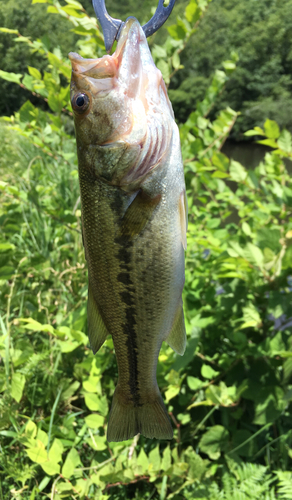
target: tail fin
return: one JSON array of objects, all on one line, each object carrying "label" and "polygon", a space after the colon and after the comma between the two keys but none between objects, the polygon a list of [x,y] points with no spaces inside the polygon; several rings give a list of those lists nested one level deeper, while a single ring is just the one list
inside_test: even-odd
[{"label": "tail fin", "polygon": [[107,440],[116,442],[130,439],[139,433],[148,438],[169,439],[173,439],[173,430],[162,398],[160,393],[156,394],[154,400],[141,406],[135,406],[132,404],[125,405],[120,402],[116,390],[114,394],[109,419],[107,433]]}]

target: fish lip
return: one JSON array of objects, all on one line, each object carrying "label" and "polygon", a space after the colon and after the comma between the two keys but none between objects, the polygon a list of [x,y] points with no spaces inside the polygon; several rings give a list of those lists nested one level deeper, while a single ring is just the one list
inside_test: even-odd
[{"label": "fish lip", "polygon": [[106,55],[101,58],[91,59],[86,59],[76,53],[70,52],[68,56],[71,62],[73,74],[77,76],[83,76],[91,78],[98,80],[108,78],[112,78],[116,76],[117,71],[117,67],[116,60],[112,56]]},{"label": "fish lip", "polygon": [[136,30],[140,35],[140,29],[139,31],[140,26],[139,21],[134,17],[129,17],[124,24],[121,31],[114,55],[117,57],[119,57],[129,39],[130,31],[136,29]]},{"label": "fish lip", "polygon": [[136,35],[138,44],[145,36],[136,18],[129,17],[122,28],[115,52],[111,55],[105,55],[100,58],[89,58],[91,59],[84,58],[77,53],[71,51],[68,55],[72,66],[72,70],[76,77],[79,76],[85,76],[96,79],[109,78],[117,77],[119,72],[123,57],[127,44],[130,40],[131,36]]}]

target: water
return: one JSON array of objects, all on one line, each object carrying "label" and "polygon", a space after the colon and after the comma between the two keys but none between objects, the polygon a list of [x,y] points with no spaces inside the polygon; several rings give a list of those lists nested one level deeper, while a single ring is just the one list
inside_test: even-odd
[{"label": "water", "polygon": [[[263,145],[245,141],[241,142],[235,142],[227,139],[221,151],[229,158],[231,158],[239,162],[248,169],[254,169],[263,160],[266,153],[272,151],[272,149],[268,147]],[[284,159],[284,162],[289,173],[292,177],[292,163],[290,160]]]},{"label": "water", "polygon": [[236,142],[227,140],[222,148],[222,152],[229,158],[231,158],[241,163],[245,167],[249,169],[254,169],[263,160],[266,153],[267,152],[271,151],[271,148],[258,144],[250,142],[245,141],[241,142]]}]

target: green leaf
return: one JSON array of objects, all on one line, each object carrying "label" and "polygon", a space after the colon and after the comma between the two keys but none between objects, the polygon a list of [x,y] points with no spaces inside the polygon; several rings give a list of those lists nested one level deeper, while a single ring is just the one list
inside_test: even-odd
[{"label": "green leaf", "polygon": [[85,403],[89,410],[93,411],[97,411],[99,407],[99,399],[97,395],[92,393],[85,393],[84,398],[85,396]]},{"label": "green leaf", "polygon": [[28,66],[28,70],[30,75],[35,79],[37,80],[41,80],[41,75],[40,71],[36,68]]},{"label": "green leaf", "polygon": [[83,381],[83,388],[88,392],[97,393],[98,391],[98,385],[100,381],[100,377],[98,376],[90,376],[89,378]]},{"label": "green leaf", "polygon": [[23,75],[21,74],[16,74],[11,72],[7,72],[2,70],[0,70],[0,78],[4,79],[4,80],[19,84],[22,82],[20,81]]},{"label": "green leaf", "polygon": [[174,68],[174,69],[178,69],[180,66],[180,57],[178,52],[177,51],[175,52],[174,53],[172,57],[172,64]]},{"label": "green leaf", "polygon": [[218,170],[214,172],[213,171],[212,177],[215,178],[222,178],[220,179],[228,178],[229,176],[229,174]]},{"label": "green leaf", "polygon": [[247,222],[243,222],[242,225],[242,229],[244,233],[248,236],[251,236],[251,229],[248,223]]},{"label": "green leaf", "polygon": [[30,101],[26,101],[22,106],[19,111],[20,115],[20,120],[25,123],[33,121],[32,120],[34,115],[33,114],[35,110],[35,108]]},{"label": "green leaf", "polygon": [[14,245],[10,243],[6,242],[4,243],[0,243],[0,253],[15,249],[15,245]]},{"label": "green leaf", "polygon": [[285,152],[290,153],[292,152],[292,141],[290,132],[286,131],[288,130],[283,130],[281,133],[279,138],[277,142],[279,148]]},{"label": "green leaf", "polygon": [[259,134],[259,132],[255,130],[248,130],[250,131],[246,131],[244,134],[245,136],[250,137],[260,135],[265,135],[263,134]]},{"label": "green leaf", "polygon": [[222,62],[222,66],[224,67],[225,71],[231,71],[235,70],[236,66],[236,65],[233,61],[227,60]]},{"label": "green leaf", "polygon": [[264,139],[266,140],[262,140],[258,141],[258,144],[260,144],[271,147],[272,148],[276,149],[278,146],[275,140],[273,139]]},{"label": "green leaf", "polygon": [[220,457],[221,451],[225,451],[228,441],[229,433],[223,426],[219,425],[215,425],[208,430],[202,437],[199,443],[200,450],[208,455],[211,460],[216,460]]},{"label": "green leaf", "polygon": [[62,443],[59,439],[55,438],[53,443],[49,451],[48,457],[49,455],[49,460],[53,462],[60,462],[62,459],[62,454],[64,450],[64,447]]},{"label": "green leaf", "polygon": [[171,466],[171,454],[170,447],[168,446],[164,449],[163,454],[163,455],[161,463],[161,468],[163,471],[167,471]]},{"label": "green leaf", "polygon": [[32,461],[36,463],[41,464],[48,461],[48,457],[45,448],[38,446],[39,447],[28,448],[26,451],[27,454]]},{"label": "green leaf", "polygon": [[55,94],[57,93],[51,92],[50,91],[48,98],[48,104],[53,112],[60,113],[63,107],[63,103],[59,101],[58,95]]},{"label": "green leaf", "polygon": [[80,384],[77,380],[71,384],[66,390],[62,392],[61,399],[61,400],[66,401],[70,399],[78,389],[80,386]]},{"label": "green leaf", "polygon": [[240,328],[242,329],[252,327],[258,327],[261,323],[261,318],[258,311],[255,306],[252,302],[249,302],[248,305],[244,306],[243,309],[243,323]]},{"label": "green leaf", "polygon": [[181,26],[177,25],[173,25],[167,28],[167,29],[170,35],[176,40],[183,40],[185,37],[186,33],[185,29]]},{"label": "green leaf", "polygon": [[77,1],[75,0],[65,0],[67,4],[72,5],[77,9],[82,10],[84,10],[83,6]]},{"label": "green leaf", "polygon": [[26,425],[25,428],[25,434],[27,437],[32,439],[36,437],[37,431],[37,427],[35,423],[31,420],[29,420]]},{"label": "green leaf", "polygon": [[199,18],[201,14],[201,12],[197,5],[197,4],[196,0],[191,0],[188,4],[185,10],[185,16],[187,20],[190,24],[194,24]]},{"label": "green leaf", "polygon": [[277,139],[280,135],[280,130],[278,125],[275,121],[268,119],[267,119],[264,125],[264,129],[266,136],[270,139]]},{"label": "green leaf", "polygon": [[178,386],[174,386],[170,385],[165,393],[165,398],[167,402],[168,402],[179,394],[180,391],[180,387]]},{"label": "green leaf", "polygon": [[26,318],[20,320],[27,323],[24,327],[25,329],[35,331],[39,331],[48,332],[52,334],[54,334],[55,330],[54,329],[51,325],[46,324],[42,324],[36,321],[32,318]]},{"label": "green leaf", "polygon": [[47,8],[47,12],[50,13],[59,14],[59,10],[55,7],[54,6],[50,6]]},{"label": "green leaf", "polygon": [[103,426],[104,422],[104,417],[101,416],[97,414],[92,414],[85,417],[85,421],[89,428],[95,429]]},{"label": "green leaf", "polygon": [[45,446],[47,445],[48,441],[48,434],[40,428],[39,428],[37,432],[37,440],[41,442]]},{"label": "green leaf", "polygon": [[97,411],[99,411],[105,418],[108,414],[108,403],[107,398],[105,395],[99,398],[98,408]]},{"label": "green leaf", "polygon": [[67,7],[63,7],[62,9],[66,14],[75,18],[80,18],[84,17],[84,14],[79,12],[75,10],[76,9],[70,6],[65,6]]},{"label": "green leaf", "polygon": [[213,165],[217,167],[217,169],[223,172],[227,172],[227,169],[228,171],[230,161],[228,157],[222,153],[220,152],[215,152],[212,157],[212,161]]},{"label": "green leaf", "polygon": [[238,162],[234,160],[231,160],[230,169],[230,176],[231,180],[233,180],[237,182],[240,182],[245,180],[247,175],[247,172],[243,166]]},{"label": "green leaf", "polygon": [[74,475],[74,471],[77,466],[81,463],[79,455],[76,449],[72,448],[69,452],[67,456],[64,464],[62,468],[62,474],[65,478],[70,479],[71,476]]},{"label": "green leaf", "polygon": [[192,391],[196,391],[201,388],[204,384],[204,382],[199,379],[192,376],[188,376],[187,379],[187,383],[189,387]]},{"label": "green leaf", "polygon": [[4,267],[0,267],[0,279],[7,280],[5,279],[10,279],[11,277],[15,272],[15,268],[14,268],[10,266],[2,266]]},{"label": "green leaf", "polygon": [[286,385],[291,378],[292,376],[292,358],[289,358],[284,362],[283,367],[283,380]]},{"label": "green leaf", "polygon": [[227,387],[225,383],[221,381],[219,386],[217,386],[212,384],[206,389],[205,393],[206,399],[215,404],[216,405],[231,406],[236,400],[236,387],[234,386]]},{"label": "green leaf", "polygon": [[161,459],[159,451],[159,445],[149,452],[149,470],[152,471],[159,471],[160,469]]},{"label": "green leaf", "polygon": [[153,57],[158,58],[167,58],[167,52],[165,48],[159,45],[154,44],[156,45],[153,46],[152,53]]},{"label": "green leaf", "polygon": [[219,372],[215,371],[211,366],[204,364],[201,369],[201,373],[202,377],[210,380],[214,378],[218,375],[219,375]]},{"label": "green leaf", "polygon": [[18,34],[18,31],[16,30],[3,27],[0,27],[0,32],[15,34]]},{"label": "green leaf", "polygon": [[260,267],[262,267],[263,266],[264,258],[263,254],[260,248],[252,243],[248,242],[245,248],[244,254],[247,259],[252,263]]},{"label": "green leaf", "polygon": [[91,434],[91,437],[86,439],[86,441],[93,450],[98,451],[102,451],[106,449],[107,449],[106,436],[102,436],[96,435]]},{"label": "green leaf", "polygon": [[11,396],[19,403],[22,397],[25,384],[25,376],[22,374],[18,372],[14,372],[12,376],[11,391]]},{"label": "green leaf", "polygon": [[264,137],[265,133],[260,127],[256,126],[255,125],[254,129],[259,135],[263,135]]},{"label": "green leaf", "polygon": [[157,68],[161,71],[163,78],[165,82],[165,83],[169,83],[170,71],[169,66],[167,62],[161,59],[160,59],[157,64]]},{"label": "green leaf", "polygon": [[108,413],[108,405],[106,396],[99,397],[95,394],[91,393],[86,393],[85,396],[85,403],[88,408],[92,411],[98,411],[102,414],[100,415],[106,416]]},{"label": "green leaf", "polygon": [[147,472],[148,470],[149,463],[148,458],[143,448],[141,448],[137,461],[137,465],[141,466],[142,468],[143,473]]},{"label": "green leaf", "polygon": [[257,401],[255,405],[255,413],[253,423],[257,425],[264,425],[267,423],[271,423],[278,419],[285,408],[286,403],[283,397],[284,395],[283,390],[279,387],[274,387],[274,394],[269,394],[264,401]]},{"label": "green leaf", "polygon": [[273,229],[273,228],[264,227],[259,229],[257,232],[257,236],[258,244],[261,249],[268,248],[272,250],[277,253],[281,250],[282,246],[280,242],[281,238],[281,232],[278,228]]},{"label": "green leaf", "polygon": [[[31,91],[34,91],[34,78],[31,76],[27,74],[25,74],[23,79],[22,81],[22,85],[27,89]],[[39,90],[38,91],[39,93]]]},{"label": "green leaf", "polygon": [[58,474],[60,474],[60,465],[57,463],[50,461],[48,462],[39,462],[41,466],[45,473],[52,476]]},{"label": "green leaf", "polygon": [[188,447],[185,453],[187,457],[187,462],[189,463],[188,478],[192,479],[193,480],[195,479],[199,481],[201,480],[209,462],[208,460],[203,460],[200,456],[200,455],[195,452],[192,447]]}]

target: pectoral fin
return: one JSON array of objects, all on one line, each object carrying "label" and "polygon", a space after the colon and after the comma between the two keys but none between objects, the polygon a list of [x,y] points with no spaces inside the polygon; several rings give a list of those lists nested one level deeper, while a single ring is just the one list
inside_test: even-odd
[{"label": "pectoral fin", "polygon": [[94,354],[98,351],[105,341],[109,334],[101,316],[91,290],[90,285],[89,284],[88,295],[87,313],[88,323],[88,334],[90,342],[90,345]]},{"label": "pectoral fin", "polygon": [[159,203],[161,196],[159,195],[153,198],[152,198],[144,192],[140,190],[128,208],[124,215],[122,219],[120,229],[122,237],[123,236],[129,237],[130,239],[140,234],[147,224],[151,218],[155,209]]},{"label": "pectoral fin", "polygon": [[182,304],[178,309],[171,331],[168,336],[165,340],[172,349],[178,354],[182,356],[184,354],[186,345],[186,333],[184,319]]}]

